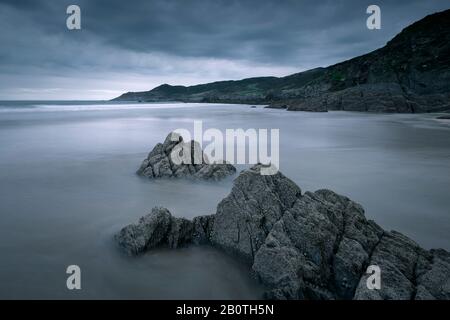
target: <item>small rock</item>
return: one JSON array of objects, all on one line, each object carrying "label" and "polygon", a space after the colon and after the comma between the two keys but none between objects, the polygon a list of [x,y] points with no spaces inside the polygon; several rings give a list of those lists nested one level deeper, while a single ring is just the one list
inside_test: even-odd
[{"label": "small rock", "polygon": [[130,224],[119,231],[115,238],[120,247],[129,255],[137,255],[154,248],[161,247],[177,248],[185,246],[192,243],[197,244],[201,244],[208,243],[214,218],[213,216],[203,216],[197,217],[192,221],[182,218],[177,218],[172,216],[168,209],[160,207],[156,207],[152,209],[151,213],[141,218],[137,224]]},{"label": "small rock", "polygon": [[[170,133],[166,138],[163,144],[158,143],[143,161],[140,167],[137,171],[138,175],[153,179],[162,178],[170,178],[174,177],[179,178],[194,178],[208,180],[220,180],[235,173],[236,169],[234,166],[225,162],[221,163],[216,163],[210,164],[208,159],[201,149],[199,143],[195,141],[183,142],[183,138],[179,135],[175,133]],[[184,155],[185,150],[190,150],[190,161],[178,164],[174,163],[173,157],[180,157],[181,160],[183,156],[189,157],[189,154]]]}]

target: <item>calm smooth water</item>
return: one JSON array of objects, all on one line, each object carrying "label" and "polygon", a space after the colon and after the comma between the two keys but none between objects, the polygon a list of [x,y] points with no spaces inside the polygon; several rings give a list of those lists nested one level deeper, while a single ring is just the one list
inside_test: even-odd
[{"label": "calm smooth water", "polygon": [[[193,120],[203,120],[204,128],[280,128],[280,170],[298,184],[304,191],[328,188],[348,196],[366,207],[366,215],[387,229],[395,229],[408,235],[427,248],[436,247],[450,248],[450,125],[444,121],[439,122],[431,115],[382,115],[340,112],[320,113],[289,112],[237,105],[143,104],[0,102],[0,298],[193,298],[242,299],[260,298],[262,288],[249,277],[247,267],[209,247],[187,248],[175,251],[158,250],[136,258],[125,257],[116,247],[112,235],[125,225],[134,222],[154,206],[166,206],[175,215],[190,218],[197,215],[214,213],[216,205],[231,190],[232,178],[217,183],[180,181],[148,181],[133,174],[147,153],[171,131],[177,128],[193,129]],[[82,291],[66,290],[66,266],[78,264],[82,271]]]}]

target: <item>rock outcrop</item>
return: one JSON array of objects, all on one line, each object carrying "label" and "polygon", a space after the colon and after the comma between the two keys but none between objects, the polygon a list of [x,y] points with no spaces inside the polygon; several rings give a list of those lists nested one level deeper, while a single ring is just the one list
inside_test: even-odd
[{"label": "rock outcrop", "polygon": [[[241,258],[251,266],[252,272],[267,288],[265,299],[450,299],[450,254],[443,249],[427,251],[406,236],[394,231],[385,231],[373,221],[366,219],[362,206],[343,196],[326,189],[303,193],[295,183],[279,172],[273,175],[260,175],[261,165],[257,165],[244,171],[236,178],[230,194],[220,202],[215,215],[197,217],[192,221],[172,217],[166,209],[154,209],[151,214],[141,219],[137,225],[130,225],[121,230],[117,237],[118,242],[128,253],[135,254],[159,246],[177,247],[181,245],[200,243],[208,243],[229,253]],[[366,284],[369,276],[366,272],[368,266],[377,265],[381,271],[381,289],[369,290]]]},{"label": "rock outcrop", "polygon": [[317,68],[283,77],[262,77],[245,79],[238,81],[222,81],[186,87],[165,84],[145,92],[128,92],[115,100],[174,101],[220,103],[240,103],[269,105],[274,108],[285,108],[292,111],[322,111],[333,110],[410,113],[429,112],[439,112],[450,110],[450,15],[450,9],[427,16],[407,27],[381,48],[361,56],[324,68]]},{"label": "rock outcrop", "polygon": [[[176,133],[170,133],[162,144],[158,143],[148,155],[137,171],[137,174],[143,176],[153,179],[160,178],[172,178],[170,177],[184,178],[188,177],[209,180],[219,180],[235,173],[236,169],[233,165],[226,163],[210,163],[206,154],[204,154],[198,142],[194,141],[184,142],[182,136]],[[188,161],[174,163],[175,158],[181,159],[185,156]]]},{"label": "rock outcrop", "polygon": [[131,224],[122,229],[115,237],[116,240],[126,253],[130,255],[136,255],[157,247],[163,247],[176,248],[191,244],[201,244],[209,242],[210,234],[214,219],[214,215],[195,217],[192,221],[182,218],[173,217],[167,208],[158,207],[154,207],[150,213],[139,220],[137,224]]},{"label": "rock outcrop", "polygon": [[323,98],[312,98],[308,99],[293,99],[283,100],[282,102],[278,102],[272,103],[264,108],[279,109],[285,109],[289,111],[295,111],[318,112],[327,112],[328,110],[327,100]]}]

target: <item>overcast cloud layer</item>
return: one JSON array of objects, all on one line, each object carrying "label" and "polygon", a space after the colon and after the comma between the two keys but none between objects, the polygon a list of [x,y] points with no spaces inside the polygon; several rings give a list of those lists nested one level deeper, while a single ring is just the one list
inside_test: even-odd
[{"label": "overcast cloud layer", "polygon": [[[87,0],[56,1],[52,0],[0,0],[0,99],[73,99],[77,100],[96,99],[110,99],[126,91],[145,91],[163,83],[188,85],[214,81],[259,76],[282,76],[316,67],[329,65],[370,51],[382,46],[406,26],[428,14],[448,9],[450,5],[447,0],[372,1],[358,0],[347,1],[253,0],[130,0],[125,1]],[[71,4],[79,4],[82,12],[82,31],[69,31],[66,27],[66,7]],[[366,7],[371,4],[378,4],[382,11],[382,30],[368,30],[366,26]]]}]

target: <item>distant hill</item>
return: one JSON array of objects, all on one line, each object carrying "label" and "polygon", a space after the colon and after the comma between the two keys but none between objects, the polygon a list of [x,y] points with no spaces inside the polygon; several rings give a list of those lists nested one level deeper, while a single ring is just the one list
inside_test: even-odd
[{"label": "distant hill", "polygon": [[338,110],[384,112],[437,112],[450,110],[450,9],[430,15],[407,27],[383,47],[367,54],[324,68],[318,68],[280,78],[274,77],[264,77],[252,78],[236,81],[222,81],[192,86],[173,86],[165,84],[144,92],[128,92],[114,99],[122,101],[165,101],[267,104],[275,108],[286,108],[290,110],[317,111]]}]

